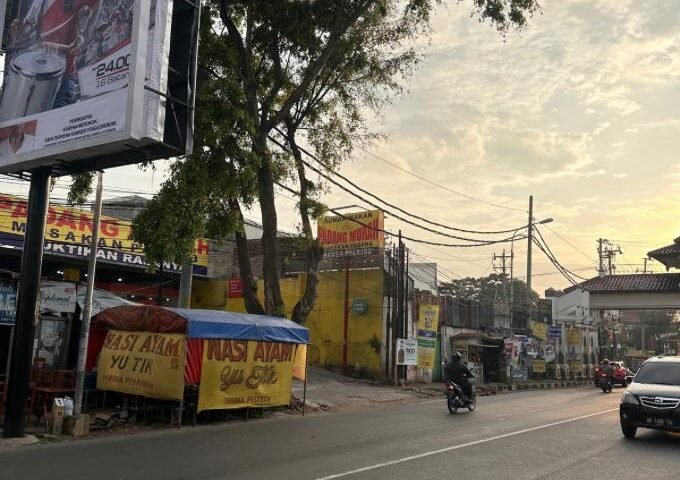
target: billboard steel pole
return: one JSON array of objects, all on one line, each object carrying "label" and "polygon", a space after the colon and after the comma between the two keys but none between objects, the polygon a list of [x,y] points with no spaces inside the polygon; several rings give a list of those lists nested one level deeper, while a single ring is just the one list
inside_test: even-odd
[{"label": "billboard steel pole", "polygon": [[42,265],[45,228],[49,200],[51,173],[51,168],[43,168],[32,171],[28,203],[26,231],[22,255],[20,280],[19,284],[16,315],[16,323],[13,341],[10,376],[8,384],[5,419],[3,434],[5,438],[23,437],[26,419],[26,407],[32,368],[32,358],[35,327],[39,302],[41,269]]}]

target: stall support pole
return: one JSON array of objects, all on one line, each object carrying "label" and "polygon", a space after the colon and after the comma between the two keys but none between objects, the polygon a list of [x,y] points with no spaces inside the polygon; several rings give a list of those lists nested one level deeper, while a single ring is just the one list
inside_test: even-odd
[{"label": "stall support pole", "polygon": [[100,224],[102,201],[102,189],[103,172],[99,171],[97,178],[97,184],[92,239],[88,269],[88,274],[86,290],[81,326],[77,367],[74,404],[74,416],[81,415],[84,384],[85,368],[87,353],[90,323],[92,311],[93,294],[96,270]]},{"label": "stall support pole", "polygon": [[46,219],[48,210],[51,174],[50,168],[32,170],[27,210],[27,223],[21,265],[21,278],[19,283],[16,316],[16,322],[12,347],[11,368],[8,384],[5,419],[3,433],[4,438],[23,437],[26,419],[26,407],[32,368],[32,354],[37,316]]},{"label": "stall support pole", "polygon": [[303,418],[305,416],[306,400],[307,382],[308,368],[308,348],[306,348],[305,353],[305,375],[303,387],[303,397],[302,414]]}]

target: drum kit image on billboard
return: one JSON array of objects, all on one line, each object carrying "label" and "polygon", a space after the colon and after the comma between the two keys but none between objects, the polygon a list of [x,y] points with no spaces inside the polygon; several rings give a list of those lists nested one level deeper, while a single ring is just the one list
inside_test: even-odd
[{"label": "drum kit image on billboard", "polygon": [[[25,0],[20,3],[16,17],[10,20],[9,38],[5,66],[5,76],[0,102],[0,122],[19,118],[51,110],[75,103],[85,98],[126,86],[129,67],[129,53],[120,57],[110,56],[130,44],[132,31],[134,0]],[[88,74],[94,64],[98,67],[93,76]],[[98,64],[103,60],[109,60],[108,64]]]}]

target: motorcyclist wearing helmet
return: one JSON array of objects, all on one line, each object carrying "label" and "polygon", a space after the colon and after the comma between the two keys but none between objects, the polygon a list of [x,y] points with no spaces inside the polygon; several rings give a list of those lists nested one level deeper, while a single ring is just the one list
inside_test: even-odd
[{"label": "motorcyclist wearing helmet", "polygon": [[472,398],[472,386],[468,378],[474,378],[474,376],[468,367],[462,362],[460,354],[453,352],[451,361],[446,365],[445,369],[446,379],[459,385],[463,391],[465,397],[465,401],[470,402]]},{"label": "motorcyclist wearing helmet", "polygon": [[601,372],[602,372],[606,373],[611,382],[613,374],[613,366],[609,360],[605,358],[606,359],[603,359],[599,367]]}]

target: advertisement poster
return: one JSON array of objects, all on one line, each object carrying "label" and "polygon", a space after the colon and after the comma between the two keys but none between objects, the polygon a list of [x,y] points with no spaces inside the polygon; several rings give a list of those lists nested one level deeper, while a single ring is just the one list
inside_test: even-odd
[{"label": "advertisement poster", "polygon": [[16,321],[16,310],[17,288],[15,283],[11,282],[0,282],[0,325],[13,325]]},{"label": "advertisement poster", "polygon": [[307,361],[307,345],[298,345],[295,350],[295,356],[293,368],[293,378],[303,381],[306,379]]},{"label": "advertisement poster", "polygon": [[557,325],[553,325],[549,327],[549,335],[551,339],[561,339],[562,333],[562,331],[561,326]]},{"label": "advertisement poster", "polygon": [[426,369],[434,369],[435,357],[436,341],[439,317],[439,305],[420,305],[418,321],[418,336],[417,343],[418,367]]},{"label": "advertisement poster", "polygon": [[535,359],[533,362],[533,372],[536,373],[545,373],[546,369],[546,360],[542,359]]},{"label": "advertisement poster", "polygon": [[[93,213],[88,211],[51,205],[48,210],[45,233],[45,252],[63,256],[88,258],[89,256],[93,225]],[[98,261],[143,267],[147,266],[142,245],[130,239],[131,231],[131,222],[102,215],[100,223],[99,236]],[[0,195],[0,245],[22,248],[26,229],[27,201],[11,195]],[[199,239],[195,242],[194,263],[194,274],[207,276],[210,245],[207,240]],[[166,270],[177,271],[181,269],[180,265],[169,262],[165,266]]]},{"label": "advertisement poster", "polygon": [[[105,309],[119,306],[132,305],[136,305],[136,303],[126,300],[111,293],[103,290],[95,289],[93,292],[91,316],[93,317]],[[86,284],[81,284],[77,290],[77,302],[83,311],[84,310],[86,289]]]},{"label": "advertisement poster", "polygon": [[223,339],[205,339],[203,350],[203,361],[199,394],[198,411],[250,407],[268,407],[290,404],[295,344],[258,341],[247,341]]},{"label": "advertisement poster", "polygon": [[533,322],[531,324],[531,329],[534,336],[539,340],[543,341],[547,340],[547,335],[548,327],[545,323]]},{"label": "advertisement poster", "polygon": [[185,335],[179,334],[166,334],[110,330],[107,335],[99,359],[97,381],[97,389],[114,391],[153,398],[169,400],[179,400],[183,399],[186,343]]},{"label": "advertisement poster", "polygon": [[573,328],[568,330],[567,331],[567,345],[574,346],[578,346],[582,345],[583,340],[581,331],[577,329]]},{"label": "advertisement poster", "polygon": [[382,211],[375,210],[343,214],[342,216],[326,216],[318,219],[318,240],[324,248],[324,258],[351,256],[373,255],[377,253],[379,249],[384,248],[384,215]]},{"label": "advertisement poster", "polygon": [[76,309],[77,294],[76,283],[46,281],[42,281],[40,285],[40,312],[74,313]]},{"label": "advertisement poster", "polygon": [[[157,88],[162,81],[160,68],[154,68],[154,63],[161,63],[169,48],[169,36],[165,35],[169,20],[166,1],[156,0],[143,3],[150,6],[148,31],[144,37],[151,46],[137,66],[134,61],[133,35],[135,26],[135,8],[142,0],[24,0],[14,9],[8,9],[5,25],[9,25],[0,106],[0,167],[36,158],[43,149],[60,146],[59,153],[83,148],[83,142],[127,130],[128,86],[133,68],[139,67],[142,75],[146,61],[147,83]],[[144,95],[146,103],[159,100]]]},{"label": "advertisement poster", "polygon": [[418,341],[415,339],[397,339],[397,344],[396,348],[397,354],[397,360],[396,358],[397,365],[401,365],[414,366],[418,365]]}]

